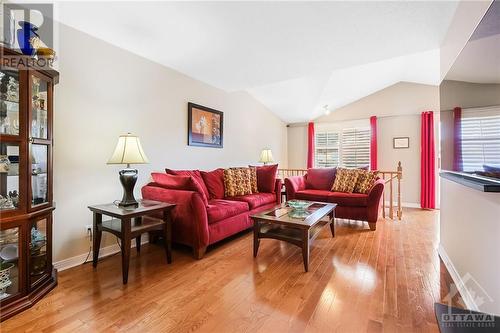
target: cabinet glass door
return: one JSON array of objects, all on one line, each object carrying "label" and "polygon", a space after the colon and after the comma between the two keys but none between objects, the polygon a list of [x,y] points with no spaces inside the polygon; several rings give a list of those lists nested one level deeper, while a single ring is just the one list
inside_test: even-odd
[{"label": "cabinet glass door", "polygon": [[13,135],[18,136],[20,132],[20,106],[19,99],[20,101],[19,90],[19,72],[12,70],[0,70],[0,134],[5,135]]},{"label": "cabinet glass door", "polygon": [[32,138],[47,139],[48,135],[49,128],[48,127],[49,123],[48,118],[49,117],[48,110],[48,92],[49,84],[47,81],[40,78],[36,76],[32,75],[31,80],[31,116],[30,133]]},{"label": "cabinet glass door", "polygon": [[48,196],[49,190],[48,186],[49,178],[48,170],[49,154],[49,146],[42,144],[31,144],[30,154],[31,176],[31,205],[32,207],[44,204],[48,202]]},{"label": "cabinet glass door", "polygon": [[11,211],[19,208],[20,198],[20,156],[19,143],[0,142],[0,212]]},{"label": "cabinet glass door", "polygon": [[47,276],[51,272],[50,244],[48,244],[50,229],[50,216],[46,216],[41,219],[37,220],[31,222],[29,252],[29,266],[30,284],[31,288],[34,288],[38,282]]},{"label": "cabinet glass door", "polygon": [[0,301],[3,302],[19,293],[21,288],[20,283],[19,251],[20,241],[20,227],[15,227],[10,229],[0,230]]}]

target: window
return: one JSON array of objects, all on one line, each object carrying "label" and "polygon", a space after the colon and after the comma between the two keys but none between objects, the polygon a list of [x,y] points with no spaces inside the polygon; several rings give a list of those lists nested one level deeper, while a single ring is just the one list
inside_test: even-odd
[{"label": "window", "polygon": [[369,166],[370,160],[370,129],[358,129],[354,128],[352,129],[344,129],[342,132],[342,166],[349,168],[357,168]]},{"label": "window", "polygon": [[349,168],[357,168],[369,165],[370,152],[370,130],[362,128],[351,128],[349,129],[344,129],[339,133],[335,131],[321,132],[316,132],[315,155],[315,167],[334,167],[341,166]]},{"label": "window", "polygon": [[339,134],[332,132],[325,132],[316,134],[315,153],[315,167],[335,167],[339,165]]},{"label": "window", "polygon": [[461,123],[462,131],[462,151],[463,167],[464,171],[474,171],[483,170],[483,165],[486,164],[500,165],[500,107],[494,108],[482,109],[473,109],[463,110]]}]

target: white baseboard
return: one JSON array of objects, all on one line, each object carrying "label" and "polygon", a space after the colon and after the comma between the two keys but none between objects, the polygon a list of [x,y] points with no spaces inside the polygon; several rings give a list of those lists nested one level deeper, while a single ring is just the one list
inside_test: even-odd
[{"label": "white baseboard", "polygon": [[[91,261],[93,257],[93,251],[90,251],[90,255],[88,255],[88,252],[72,257],[55,262],[54,263],[54,267],[59,271],[63,271],[70,268],[83,264],[86,258]],[[99,254],[99,258],[103,258],[117,253],[121,251],[119,246],[116,242],[115,244],[100,248]],[[141,244],[145,244],[148,243],[148,239],[146,238],[141,239]],[[135,248],[135,241],[131,243],[131,248]]]},{"label": "white baseboard", "polygon": [[[401,203],[402,207],[413,208],[421,208],[421,207],[420,203],[403,202]],[[388,207],[389,207],[390,203],[390,201],[385,201],[385,206]],[[394,207],[397,207],[397,203],[395,201],[393,204]]]},{"label": "white baseboard", "polygon": [[439,243],[438,253],[447,269],[463,300],[467,308],[474,311],[480,311],[472,296],[471,292],[467,288],[465,283],[453,264],[453,263],[447,254],[443,246]]}]

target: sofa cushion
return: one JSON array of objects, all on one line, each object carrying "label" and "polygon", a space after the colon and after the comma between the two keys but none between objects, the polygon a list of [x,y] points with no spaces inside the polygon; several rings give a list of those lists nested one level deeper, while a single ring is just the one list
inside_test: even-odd
[{"label": "sofa cushion", "polygon": [[249,206],[246,202],[238,201],[234,201],[218,199],[213,199],[209,201],[207,211],[208,223],[212,223],[249,211]]},{"label": "sofa cushion", "polygon": [[153,173],[151,174],[154,184],[160,187],[177,190],[193,191],[199,193],[203,202],[207,206],[208,204],[208,199],[205,194],[202,187],[197,179],[191,176],[178,176],[169,174],[157,173]]},{"label": "sofa cushion", "polygon": [[219,168],[209,172],[203,171],[200,172],[208,191],[210,199],[220,199],[224,198],[224,169]]},{"label": "sofa cushion", "polygon": [[250,194],[252,193],[251,180],[251,173],[249,168],[230,168],[224,170],[224,181],[225,197],[230,197]]},{"label": "sofa cushion", "polygon": [[254,167],[250,166],[249,169],[250,169],[251,183],[251,187],[252,193],[256,193],[260,192],[258,190],[257,175],[257,171],[256,167]]},{"label": "sofa cushion", "polygon": [[257,180],[257,184],[258,192],[275,193],[275,186],[278,164],[273,164],[275,165],[256,166]]},{"label": "sofa cushion", "polygon": [[182,190],[188,190],[192,185],[192,180],[190,176],[178,176],[164,173],[156,172],[152,172],[151,175],[153,182],[159,186],[164,188]]},{"label": "sofa cushion", "polygon": [[328,202],[335,203],[341,206],[361,206],[366,207],[368,204],[368,194],[355,193],[335,192],[330,192],[330,196],[328,198]]},{"label": "sofa cushion", "polygon": [[331,189],[335,179],[337,170],[336,168],[311,168],[307,170],[306,185],[306,189],[327,190]]},{"label": "sofa cushion", "polygon": [[313,201],[326,202],[330,202],[328,197],[331,197],[333,193],[327,190],[305,189],[306,190],[301,190],[296,192],[295,194],[295,198],[297,199]]},{"label": "sofa cushion", "polygon": [[205,196],[205,198],[207,201],[209,197],[209,193],[207,187],[206,187],[203,179],[199,170],[175,170],[166,168],[165,170],[167,174],[177,175],[184,176],[190,176],[198,182]]},{"label": "sofa cushion", "polygon": [[376,172],[364,170],[360,169],[358,172],[358,178],[355,187],[353,191],[355,193],[361,193],[365,194],[369,193],[369,192],[373,186],[376,180]]},{"label": "sofa cushion", "polygon": [[354,169],[338,168],[334,183],[330,191],[337,192],[341,192],[352,193],[355,187],[357,180],[359,176],[360,170]]},{"label": "sofa cushion", "polygon": [[276,203],[276,195],[272,193],[254,193],[256,194],[251,194],[242,196],[238,196],[229,198],[226,199],[231,200],[246,202],[249,206],[250,210],[252,210],[261,206],[272,203]]}]

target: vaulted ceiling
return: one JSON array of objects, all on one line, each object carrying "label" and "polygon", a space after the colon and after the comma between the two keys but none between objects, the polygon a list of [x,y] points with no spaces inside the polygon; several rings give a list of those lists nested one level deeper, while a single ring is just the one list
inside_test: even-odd
[{"label": "vaulted ceiling", "polygon": [[202,81],[227,91],[247,91],[287,123],[306,121],[321,115],[325,104],[333,110],[400,81],[439,85],[439,49],[457,5],[456,1],[368,2],[67,2],[59,3],[58,20],[65,24]]}]

